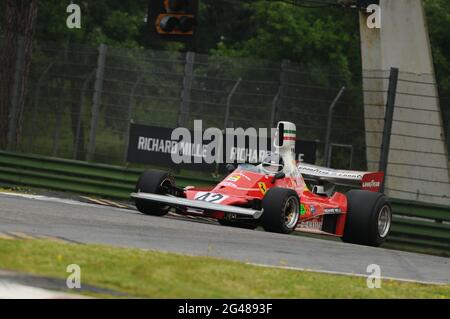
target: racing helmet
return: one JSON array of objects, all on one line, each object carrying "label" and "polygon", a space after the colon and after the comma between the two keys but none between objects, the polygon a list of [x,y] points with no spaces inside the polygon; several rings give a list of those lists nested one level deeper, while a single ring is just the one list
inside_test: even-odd
[{"label": "racing helmet", "polygon": [[283,170],[284,166],[284,162],[282,158],[279,154],[274,154],[272,153],[265,157],[262,162],[262,168],[265,173],[271,174],[275,174]]}]

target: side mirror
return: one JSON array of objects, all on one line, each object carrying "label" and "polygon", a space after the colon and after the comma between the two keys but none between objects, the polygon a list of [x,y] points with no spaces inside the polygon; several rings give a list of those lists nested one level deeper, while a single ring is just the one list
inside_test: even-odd
[{"label": "side mirror", "polygon": [[275,174],[272,180],[272,184],[273,182],[274,184],[277,179],[281,179],[285,177],[285,173],[283,172],[279,172]]},{"label": "side mirror", "polygon": [[233,172],[236,168],[233,164],[227,164],[226,167],[227,172],[229,173]]}]

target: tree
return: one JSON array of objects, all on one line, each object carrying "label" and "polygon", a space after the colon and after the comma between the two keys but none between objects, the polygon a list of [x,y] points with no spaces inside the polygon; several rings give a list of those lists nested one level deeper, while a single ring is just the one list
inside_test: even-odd
[{"label": "tree", "polygon": [[[4,3],[3,39],[2,49],[0,53],[0,64],[2,68],[0,75],[0,148],[6,148],[8,132],[10,129],[10,118],[14,119],[11,123],[16,127],[13,133],[13,144],[20,138],[20,134],[21,122],[27,86],[27,80],[30,67],[32,48],[32,41],[35,28],[35,24],[37,13],[37,0],[6,0]],[[20,63],[21,67],[20,74],[15,72],[16,64],[21,57]],[[15,103],[16,109],[14,114],[10,114],[11,103]],[[16,85],[15,95],[12,94],[13,85]],[[18,52],[19,47],[23,52]],[[14,149],[14,145],[9,146]]]},{"label": "tree", "polygon": [[450,25],[450,2],[447,0],[424,0],[425,8],[427,19],[434,65],[440,98],[440,105],[443,117],[444,125],[446,132],[447,140],[450,140],[450,54],[450,38],[448,34],[448,29]]},{"label": "tree", "polygon": [[431,44],[432,49],[436,75],[441,89],[446,95],[450,95],[450,38],[448,34],[448,29],[450,25],[450,2],[446,0],[426,0],[424,4],[426,12]]},{"label": "tree", "polygon": [[[345,77],[349,78],[354,74],[360,74],[359,42],[358,19],[356,11],[344,10],[340,8],[319,8],[321,9],[297,7],[281,2],[274,2],[261,1],[242,5],[242,9],[251,13],[246,15],[245,22],[245,29],[242,33],[245,37],[240,36],[236,38],[224,34],[224,40],[220,41],[212,52],[216,54],[262,58],[276,61],[287,59],[313,67],[326,65],[331,73],[338,73]],[[242,27],[242,21],[233,21]],[[229,25],[228,30],[233,30]]]}]

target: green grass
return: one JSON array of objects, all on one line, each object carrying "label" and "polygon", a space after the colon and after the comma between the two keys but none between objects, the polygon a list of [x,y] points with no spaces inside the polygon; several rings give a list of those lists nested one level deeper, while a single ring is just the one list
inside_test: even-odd
[{"label": "green grass", "polygon": [[323,274],[311,272],[254,266],[238,262],[206,257],[195,257],[168,253],[94,245],[71,244],[46,240],[0,240],[0,269],[64,278],[68,275],[66,269],[67,265],[75,263],[81,266],[81,282],[139,297],[160,298],[450,298],[450,284],[445,286],[417,284],[387,280],[383,280],[381,289],[367,289],[365,278],[349,276]]}]

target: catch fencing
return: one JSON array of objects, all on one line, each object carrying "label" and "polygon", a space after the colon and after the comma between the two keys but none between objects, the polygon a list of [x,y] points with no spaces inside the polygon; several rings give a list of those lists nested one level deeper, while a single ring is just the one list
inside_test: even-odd
[{"label": "catch fencing", "polygon": [[[316,164],[327,165],[337,168],[362,170],[379,168],[382,145],[378,142],[384,131],[385,103],[382,97],[388,93],[388,71],[379,70],[351,75],[335,74],[329,65],[316,66],[288,61],[273,61],[250,58],[217,56],[187,52],[116,48],[104,45],[99,46],[38,42],[34,44],[28,88],[24,106],[22,123],[12,126],[20,128],[9,143],[7,149],[13,151],[125,166],[129,165],[126,160],[130,123],[174,128],[180,126],[192,128],[195,119],[203,119],[203,128],[247,127],[264,128],[273,127],[278,120],[287,120],[296,123],[298,139],[317,141]],[[392,136],[396,141],[387,164],[389,174],[398,179],[406,176],[421,183],[447,183],[441,178],[448,169],[439,163],[440,175],[431,179],[425,175],[431,165],[394,161],[392,154],[409,152],[427,158],[447,158],[444,150],[426,152],[427,147],[442,141],[437,131],[441,129],[441,118],[448,137],[450,129],[449,110],[450,98],[443,97],[440,101],[442,113],[427,111],[428,95],[407,91],[408,84],[415,83],[414,91],[428,90],[438,84],[428,81],[411,81],[411,75],[399,71],[397,100],[402,99],[406,104],[396,105]],[[424,147],[419,152],[411,148],[405,150],[398,146],[404,140],[421,140]],[[414,176],[404,172],[409,164],[423,168]],[[413,120],[398,119],[398,112],[414,114]],[[387,185],[387,191],[395,192],[394,197],[403,195],[391,185]],[[376,88],[363,89],[363,83],[374,82]],[[415,126],[426,126],[428,130],[414,130]],[[431,193],[429,197],[433,200],[442,194]],[[20,62],[14,71],[22,72]],[[433,135],[425,136],[429,130]],[[450,138],[446,142],[450,148]],[[410,195],[416,191],[408,190]]]},{"label": "catch fencing", "polygon": [[[331,73],[326,66],[313,68],[286,60],[279,62],[255,59],[223,57],[185,52],[178,52],[114,48],[103,45],[96,47],[74,44],[64,46],[50,43],[35,43],[21,133],[16,144],[9,146],[9,150],[120,165],[125,165],[129,123],[134,123],[174,128],[180,126],[192,128],[194,118],[203,120],[203,127],[247,127],[264,128],[273,127],[278,120],[288,120],[296,123],[298,137],[304,140],[312,140],[318,143],[318,163],[323,164],[326,137],[330,136],[330,165],[346,168],[365,169],[364,123],[361,86],[351,83],[361,83],[361,78],[351,79]],[[330,112],[330,107],[336,98],[334,109]],[[343,94],[337,97],[344,86]]]}]

